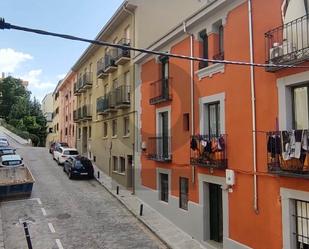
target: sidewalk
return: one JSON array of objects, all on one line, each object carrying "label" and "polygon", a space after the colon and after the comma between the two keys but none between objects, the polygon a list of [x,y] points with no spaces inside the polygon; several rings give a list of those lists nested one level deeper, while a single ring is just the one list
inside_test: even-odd
[{"label": "sidewalk", "polygon": [[26,140],[18,136],[7,129],[5,127],[1,126],[0,127],[0,133],[3,133],[10,137],[17,142],[22,145],[29,145],[29,142]]},{"label": "sidewalk", "polygon": [[[112,178],[108,176],[95,165],[94,164],[95,176],[96,180],[102,184],[105,188],[108,191],[116,198],[138,219],[149,229],[163,242],[170,248],[185,249],[201,249],[206,248],[197,241],[193,239],[186,233],[181,230],[158,212],[145,203],[140,200],[136,195],[132,195],[131,191],[125,189],[116,183]],[[140,204],[143,204],[143,216],[139,216],[140,208]],[[116,194],[116,186],[119,186],[119,195]],[[98,180],[98,170],[100,173],[100,177]]]}]

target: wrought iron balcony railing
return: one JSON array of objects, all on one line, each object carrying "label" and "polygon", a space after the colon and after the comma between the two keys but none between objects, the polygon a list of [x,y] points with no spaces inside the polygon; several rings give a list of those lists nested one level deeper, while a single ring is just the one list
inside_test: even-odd
[{"label": "wrought iron balcony railing", "polygon": [[76,96],[81,94],[78,92],[79,88],[78,87],[78,83],[76,83],[78,82],[74,83],[74,95]]},{"label": "wrought iron balcony railing", "polygon": [[172,81],[171,78],[164,78],[150,84],[150,97],[151,95],[149,102],[152,105],[163,102],[172,100],[171,89],[171,85]]},{"label": "wrought iron balcony railing", "polygon": [[105,59],[104,57],[100,59],[97,63],[97,77],[99,78],[103,78],[109,74],[105,73]]},{"label": "wrought iron balcony railing", "polygon": [[85,119],[91,119],[92,117],[91,106],[89,105],[84,105],[82,108],[82,118]]},{"label": "wrought iron balcony railing", "polygon": [[115,90],[116,98],[116,107],[119,108],[125,108],[130,107],[131,95],[131,90],[130,86],[126,85],[124,85],[119,87]]},{"label": "wrought iron balcony railing", "polygon": [[169,162],[172,160],[171,143],[171,137],[167,136],[160,136],[158,137],[152,137],[148,138],[147,153],[148,159],[161,162]]},{"label": "wrought iron balcony railing", "polygon": [[77,113],[78,120],[82,119],[83,117],[82,112],[82,108],[78,108]]},{"label": "wrought iron balcony railing", "polygon": [[191,137],[190,148],[190,160],[191,164],[204,167],[224,169],[228,168],[227,167],[227,161],[226,139],[226,135],[218,135],[220,136],[212,135],[199,135]]},{"label": "wrought iron balcony railing", "polygon": [[117,68],[117,65],[115,63],[115,59],[117,55],[117,49],[112,49],[109,53],[105,55],[104,60],[104,66],[105,64],[104,72],[106,73],[110,73],[114,72]]},{"label": "wrought iron balcony railing", "polygon": [[[115,64],[118,65],[122,65],[129,61],[130,61],[130,49],[122,48],[118,48],[117,50],[117,54],[115,58]],[[123,38],[117,43],[124,46],[130,47],[130,40],[128,39]]]},{"label": "wrought iron balcony railing", "polygon": [[308,130],[298,130],[292,131],[283,131],[267,132],[267,156],[268,172],[271,173],[286,176],[294,177],[309,178],[309,159]]},{"label": "wrought iron balcony railing", "polygon": [[97,113],[100,114],[104,114],[105,112],[106,110],[107,112],[108,106],[108,98],[104,96],[97,99]]},{"label": "wrought iron balcony railing", "polygon": [[[266,53],[266,63],[273,64],[294,64],[301,63],[309,59],[309,15],[305,15],[281,26],[271,30],[266,33],[265,32]],[[280,69],[280,67],[274,67],[269,67],[265,70],[270,71],[275,71]]]},{"label": "wrought iron balcony railing", "polygon": [[76,111],[75,109],[73,112],[73,121],[76,122],[79,120],[78,113],[77,109]]},{"label": "wrought iron balcony railing", "polygon": [[93,80],[92,76],[92,72],[85,72],[83,75],[82,79],[83,79],[82,83],[82,87],[84,88],[88,88],[92,86]]}]

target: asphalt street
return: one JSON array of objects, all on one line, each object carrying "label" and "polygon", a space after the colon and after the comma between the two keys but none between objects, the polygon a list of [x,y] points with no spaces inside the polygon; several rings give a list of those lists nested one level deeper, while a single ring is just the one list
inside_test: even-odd
[{"label": "asphalt street", "polygon": [[95,180],[69,180],[67,176],[63,171],[62,167],[57,165],[52,159],[46,148],[34,148],[20,145],[11,139],[11,145],[17,148],[17,153],[21,155],[24,159],[25,163],[30,169],[36,181],[34,187],[31,198],[24,200],[1,202],[1,210],[3,225],[4,244],[6,249],[28,249],[23,228],[20,222],[27,221],[29,226],[33,249],[92,249],[153,248],[165,248],[165,246]]}]

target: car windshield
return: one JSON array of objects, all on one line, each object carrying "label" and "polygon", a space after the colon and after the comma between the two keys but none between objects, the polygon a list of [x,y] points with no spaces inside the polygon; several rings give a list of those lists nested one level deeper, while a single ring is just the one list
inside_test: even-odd
[{"label": "car windshield", "polygon": [[7,154],[14,154],[15,153],[14,150],[10,149],[6,149],[4,150],[0,150],[0,154],[4,154],[2,155]]},{"label": "car windshield", "polygon": [[74,150],[65,150],[63,154],[66,155],[78,155],[78,151]]},{"label": "car windshield", "polygon": [[75,163],[75,168],[83,168],[81,167],[88,168],[92,166],[92,165],[90,160],[77,160]]},{"label": "car windshield", "polygon": [[2,164],[8,166],[13,166],[21,164],[21,161],[19,160],[12,160],[8,161],[3,161]]}]

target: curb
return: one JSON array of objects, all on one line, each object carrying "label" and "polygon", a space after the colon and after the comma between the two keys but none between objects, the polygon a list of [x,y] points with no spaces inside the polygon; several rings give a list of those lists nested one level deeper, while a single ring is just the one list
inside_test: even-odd
[{"label": "curb", "polygon": [[[12,136],[11,137],[11,133],[10,135],[7,131],[3,131],[3,133],[4,133],[12,139],[17,143],[22,145],[25,146],[29,146],[30,144],[28,142],[22,143]],[[13,134],[17,136],[17,135],[13,133]]]},{"label": "curb", "polygon": [[0,206],[0,249],[5,249],[4,243],[3,228],[2,218],[1,209],[1,204]]},{"label": "curb", "polygon": [[[149,225],[138,215],[130,208],[126,205],[124,201],[120,198],[113,192],[108,188],[101,182],[95,176],[95,180],[99,182],[115,199],[117,199],[120,204],[124,207],[140,222],[158,239],[168,248],[171,249],[174,248],[163,238]],[[1,249],[1,246],[0,248]]]}]

